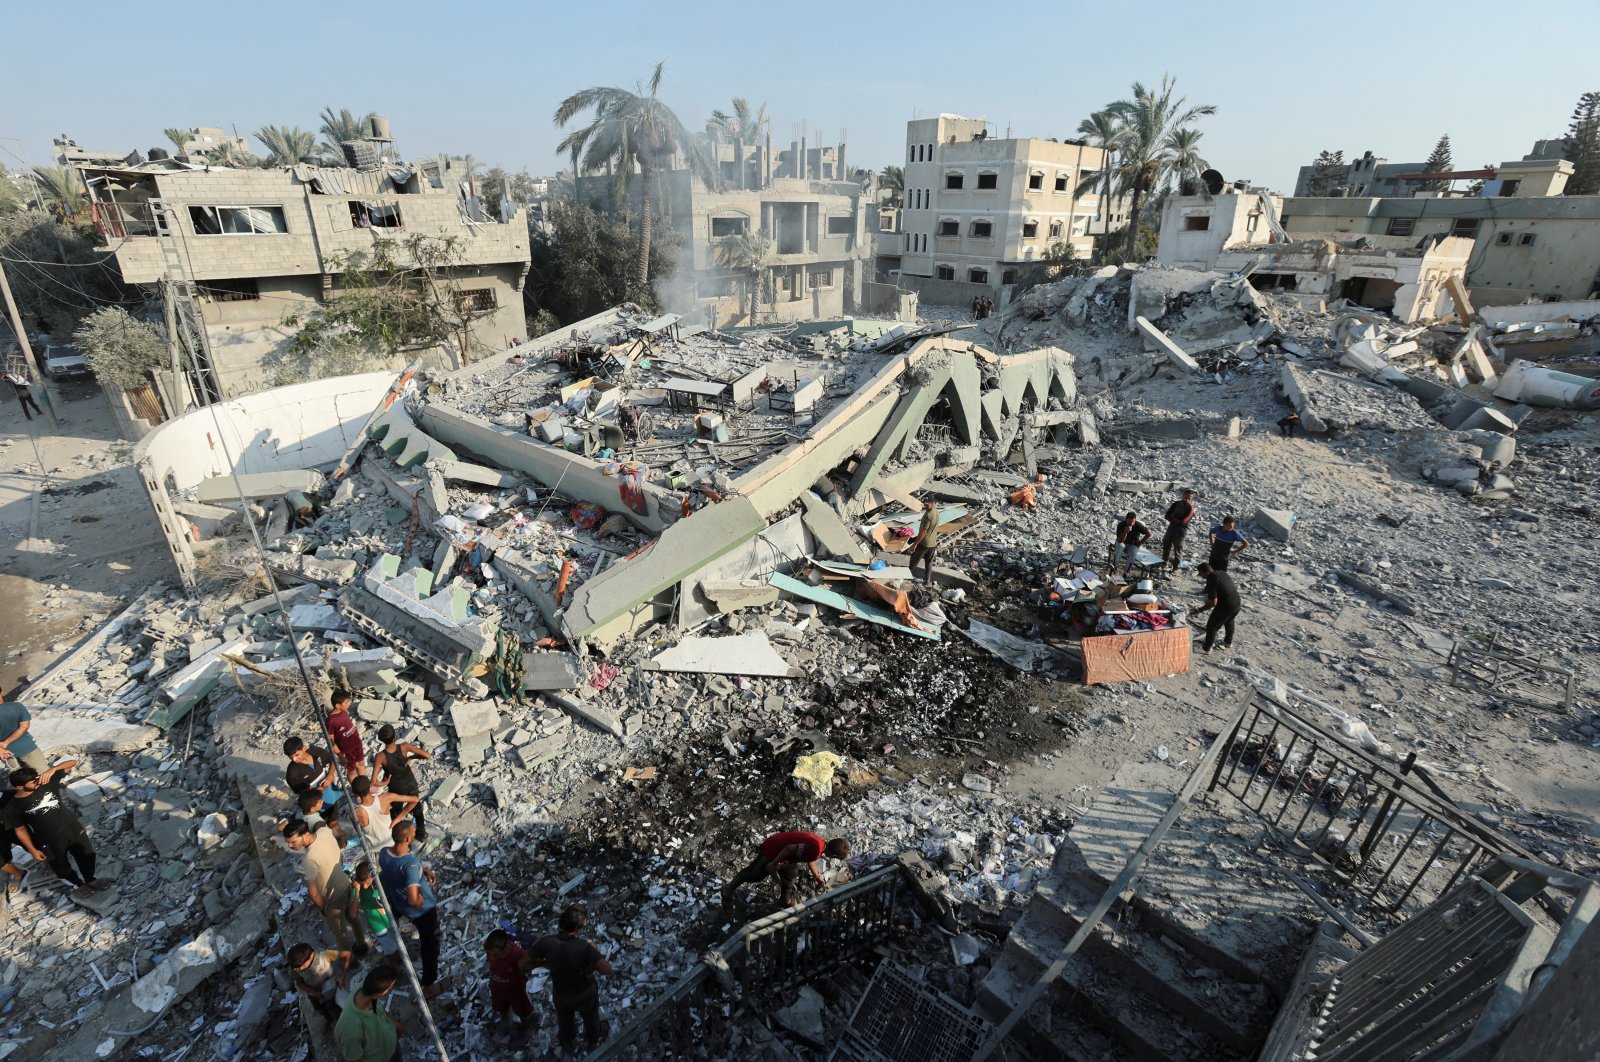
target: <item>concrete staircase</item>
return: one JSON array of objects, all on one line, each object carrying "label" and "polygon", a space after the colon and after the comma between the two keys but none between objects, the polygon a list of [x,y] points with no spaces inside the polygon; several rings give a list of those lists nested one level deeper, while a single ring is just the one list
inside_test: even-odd
[{"label": "concrete staircase", "polygon": [[[1222,1061],[1252,1058],[1267,1033],[1278,1002],[1251,956],[1236,954],[1223,933],[1221,943],[1193,926],[1194,889],[1187,882],[1183,892],[1190,900],[1187,920],[1178,918],[1162,904],[1136,896],[1116,905],[1071,960],[1050,991],[1020,1023],[1010,1041],[1038,1057],[1088,1062],[1113,1059]],[[1148,772],[1130,782],[1121,774],[1063,843],[1050,874],[1041,881],[1004,944],[1002,954],[978,988],[978,1010],[991,1020],[999,1022],[1064,948],[1126,860],[1166,808],[1151,781],[1182,783],[1169,769],[1162,778]],[[1169,875],[1175,868],[1151,866],[1146,874]],[[1227,907],[1226,885],[1213,899]],[[1283,942],[1298,956],[1298,942]]]}]

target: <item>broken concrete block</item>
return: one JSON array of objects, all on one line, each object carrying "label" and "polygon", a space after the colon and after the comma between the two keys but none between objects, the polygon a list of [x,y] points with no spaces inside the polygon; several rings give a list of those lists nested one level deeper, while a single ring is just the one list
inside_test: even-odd
[{"label": "broken concrete block", "polygon": [[434,787],[430,794],[429,799],[429,804],[450,804],[462,790],[465,785],[465,779],[460,773],[452,772],[440,780]]},{"label": "broken concrete block", "polygon": [[523,660],[524,672],[524,689],[537,691],[575,689],[583,684],[583,675],[581,666],[575,654],[561,652],[525,652]]},{"label": "broken concrete block", "polygon": [[803,673],[788,663],[777,653],[764,633],[755,632],[720,638],[693,637],[683,639],[678,645],[659,654],[645,665],[645,670],[791,678],[798,677]]},{"label": "broken concrete block", "polygon": [[848,559],[857,563],[869,563],[870,555],[866,548],[832,508],[819,497],[809,490],[799,495],[805,509],[803,519],[804,526],[830,556]]},{"label": "broken concrete block", "polygon": [[1282,542],[1289,542],[1292,530],[1297,518],[1294,513],[1286,510],[1267,508],[1261,508],[1256,512],[1254,521],[1263,531]]},{"label": "broken concrete block", "polygon": [[299,631],[320,631],[345,629],[344,621],[333,606],[318,602],[297,604],[290,611],[290,621],[292,629]]},{"label": "broken concrete block", "polygon": [[779,595],[776,589],[764,583],[753,585],[732,581],[707,581],[701,583],[701,590],[719,612],[730,613],[746,607],[757,607],[775,603]]},{"label": "broken concrete block", "polygon": [[1146,336],[1155,341],[1158,346],[1175,365],[1190,372],[1197,373],[1201,371],[1199,363],[1164,332],[1144,317],[1139,315],[1135,320],[1138,327]]},{"label": "broken concrete block", "polygon": [[482,735],[491,735],[500,725],[500,716],[498,710],[491,701],[469,701],[457,699],[452,701],[447,709],[458,741]]},{"label": "broken concrete block", "polygon": [[598,706],[587,704],[569,696],[553,693],[547,693],[546,698],[577,719],[605,732],[620,738],[624,735],[623,726],[614,714]]},{"label": "broken concrete block", "polygon": [[399,722],[402,716],[399,702],[381,699],[362,699],[355,702],[355,711],[358,718],[373,723],[392,723]]}]

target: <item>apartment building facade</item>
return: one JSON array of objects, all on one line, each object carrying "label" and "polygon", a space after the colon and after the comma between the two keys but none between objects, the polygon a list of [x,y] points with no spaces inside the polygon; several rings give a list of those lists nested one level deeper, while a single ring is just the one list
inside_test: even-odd
[{"label": "apartment building facade", "polygon": [[402,352],[396,362],[422,357],[444,366],[502,348],[527,334],[521,292],[530,263],[528,225],[520,213],[498,223],[464,192],[465,175],[443,158],[426,163],[369,170],[300,166],[272,170],[208,168],[168,161],[132,166],[83,166],[94,218],[126,283],[156,285],[167,271],[150,201],[160,200],[188,276],[199,288],[198,309],[211,349],[210,376],[224,398],[274,385],[273,366],[295,333],[294,319],[339,296],[338,278],[352,254],[372,251],[377,240],[391,239],[399,246],[410,236],[455,237],[458,250],[449,266],[435,272],[434,282],[446,288],[463,323],[462,336],[450,349],[419,347]]},{"label": "apartment building facade", "polygon": [[936,118],[908,121],[903,200],[895,237],[880,236],[879,275],[894,277],[930,301],[963,304],[982,293],[1004,306],[1027,266],[1041,261],[1052,246],[1066,243],[1080,260],[1091,257],[1095,239],[1126,224],[1126,204],[1119,199],[1108,200],[1083,184],[1083,175],[1103,168],[1104,151],[1086,144],[1035,138],[997,138],[989,135],[986,120],[943,114]]}]

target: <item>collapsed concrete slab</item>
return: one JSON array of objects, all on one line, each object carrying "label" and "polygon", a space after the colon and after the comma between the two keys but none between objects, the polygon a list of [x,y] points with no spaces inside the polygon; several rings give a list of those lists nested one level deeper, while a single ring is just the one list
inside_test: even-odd
[{"label": "collapsed concrete slab", "polygon": [[466,618],[466,590],[451,586],[432,594],[432,574],[422,568],[398,575],[399,558],[384,554],[358,583],[347,588],[339,602],[339,612],[358,629],[394,648],[453,685],[485,696],[485,687],[470,673],[494,651],[495,628],[487,620]]},{"label": "collapsed concrete slab", "polygon": [[309,495],[319,490],[325,480],[322,474],[312,469],[293,469],[281,471],[218,476],[201,481],[194,489],[195,499],[204,504],[210,504],[280,498],[293,491]]},{"label": "collapsed concrete slab", "polygon": [[1186,351],[1162,331],[1143,316],[1138,316],[1136,320],[1137,327],[1178,367],[1192,373],[1201,372],[1200,364]]},{"label": "collapsed concrete slab", "polygon": [[645,670],[788,678],[800,678],[803,672],[783,659],[764,633],[753,632],[734,636],[685,638],[678,645],[655,656],[645,666]]}]

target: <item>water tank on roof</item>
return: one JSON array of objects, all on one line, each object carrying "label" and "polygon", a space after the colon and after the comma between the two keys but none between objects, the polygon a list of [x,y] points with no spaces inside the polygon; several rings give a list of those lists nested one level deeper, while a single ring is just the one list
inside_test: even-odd
[{"label": "water tank on roof", "polygon": [[1225,186],[1225,179],[1221,173],[1214,169],[1207,169],[1199,176],[1211,195],[1220,194]]},{"label": "water tank on roof", "polygon": [[392,140],[390,121],[385,117],[374,114],[368,118],[369,135],[372,139],[381,140]]},{"label": "water tank on roof", "polygon": [[313,166],[317,166],[321,165],[321,161],[320,157],[316,155],[308,154],[299,157],[298,162],[303,165]]},{"label": "water tank on roof", "polygon": [[170,158],[170,154],[168,150],[157,147],[152,147],[147,154],[150,161],[162,161]]}]

